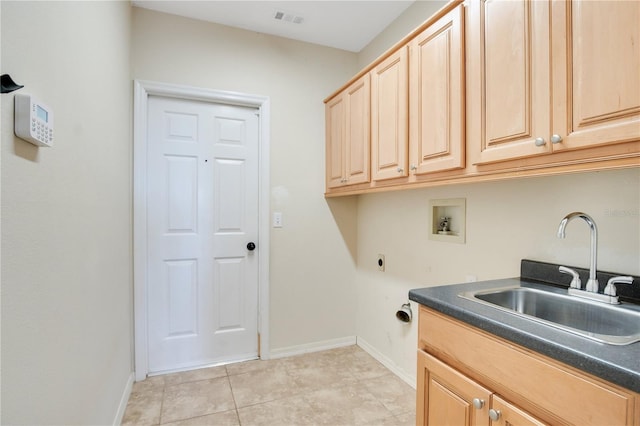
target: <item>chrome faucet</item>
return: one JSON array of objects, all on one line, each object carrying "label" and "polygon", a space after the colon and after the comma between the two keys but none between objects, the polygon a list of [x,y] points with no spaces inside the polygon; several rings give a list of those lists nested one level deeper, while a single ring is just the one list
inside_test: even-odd
[{"label": "chrome faucet", "polygon": [[596,275],[597,253],[597,227],[594,220],[587,214],[580,212],[573,212],[563,218],[560,223],[557,234],[558,238],[566,238],[565,231],[566,225],[574,218],[578,217],[586,221],[590,228],[590,267],[589,278],[587,282],[585,290],[589,292],[597,293],[599,289],[599,284]]},{"label": "chrome faucet", "polygon": [[603,294],[599,294],[599,284],[596,276],[597,252],[597,227],[594,220],[587,214],[580,212],[573,212],[564,217],[560,223],[557,234],[558,238],[566,238],[565,231],[567,223],[576,217],[581,218],[586,221],[590,228],[591,233],[590,246],[590,267],[589,278],[585,290],[581,290],[581,281],[579,275],[575,270],[562,266],[559,267],[559,272],[573,276],[568,289],[568,294],[574,296],[611,304],[620,304],[619,298],[617,294],[616,284],[633,284],[633,277],[629,276],[618,276],[610,278],[604,290]]}]

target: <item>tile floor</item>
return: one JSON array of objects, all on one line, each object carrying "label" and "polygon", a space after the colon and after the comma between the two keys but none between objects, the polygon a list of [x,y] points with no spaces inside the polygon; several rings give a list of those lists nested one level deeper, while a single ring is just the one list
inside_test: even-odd
[{"label": "tile floor", "polygon": [[244,426],[255,425],[282,426],[315,425],[346,426],[354,425],[393,426],[415,426],[415,390],[356,345],[319,352],[267,361],[251,361],[223,366],[152,377],[135,384],[123,420],[123,425],[225,425]]}]

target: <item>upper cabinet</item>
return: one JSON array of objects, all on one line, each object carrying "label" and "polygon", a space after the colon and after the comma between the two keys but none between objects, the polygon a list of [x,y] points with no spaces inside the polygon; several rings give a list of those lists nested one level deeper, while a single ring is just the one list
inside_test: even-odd
[{"label": "upper cabinet", "polygon": [[552,148],[557,151],[568,150],[640,139],[640,1],[601,2],[597,1],[553,1],[551,10],[553,26],[552,31],[553,119],[552,132],[557,134],[563,139]]},{"label": "upper cabinet", "polygon": [[371,137],[372,179],[377,181],[407,176],[408,146],[408,64],[407,46],[403,46],[375,67],[371,72],[371,90],[372,130]]},{"label": "upper cabinet", "polygon": [[357,194],[369,191],[445,184],[639,166],[640,152],[640,1],[529,0],[452,0],[325,101],[327,114],[327,195]]},{"label": "upper cabinet", "polygon": [[410,172],[416,175],[449,170],[465,168],[464,141],[464,51],[463,46],[464,10],[461,4],[448,13],[413,39],[409,44],[409,57],[410,71],[409,82]]},{"label": "upper cabinet", "polygon": [[474,164],[481,164],[636,140],[640,138],[640,15],[640,2],[542,1],[516,1],[474,0],[469,3],[469,36],[467,40],[467,54],[470,80],[469,95],[470,116],[469,133],[479,136],[474,140]]},{"label": "upper cabinet", "polygon": [[468,94],[470,127],[470,137],[478,154],[474,162],[483,163],[528,156],[550,152],[549,136],[550,130],[550,114],[549,1],[508,1],[474,0],[469,3],[469,33],[467,39],[467,50],[469,81]]},{"label": "upper cabinet", "polygon": [[327,102],[325,106],[326,138],[326,175],[328,188],[334,188],[361,183],[370,182],[370,76],[366,74],[346,88],[340,95]]},{"label": "upper cabinet", "polygon": [[325,104],[325,125],[326,147],[326,180],[327,188],[335,188],[345,184],[346,180],[345,172],[346,142],[346,113],[344,96],[338,96]]}]

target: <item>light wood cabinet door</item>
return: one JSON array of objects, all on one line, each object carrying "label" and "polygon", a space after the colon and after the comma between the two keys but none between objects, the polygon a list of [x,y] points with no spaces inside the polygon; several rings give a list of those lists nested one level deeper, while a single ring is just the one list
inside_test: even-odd
[{"label": "light wood cabinet door", "polygon": [[334,188],[342,186],[370,182],[370,76],[366,74],[348,87],[340,94],[329,101],[325,106],[326,138],[326,166],[327,188]]},{"label": "light wood cabinet door", "polygon": [[348,88],[345,93],[346,101],[346,166],[345,175],[347,185],[370,182],[370,75],[366,74]]},{"label": "light wood cabinet door", "polygon": [[407,47],[403,46],[374,68],[371,72],[371,92],[372,124],[371,137],[372,179],[376,181],[408,176],[407,164],[408,160],[408,60]]},{"label": "light wood cabinet door", "polygon": [[467,59],[469,80],[468,101],[471,105],[469,112],[471,123],[469,137],[474,138],[475,153],[473,163],[481,164],[543,154],[551,152],[551,145],[547,139],[550,132],[550,107],[551,103],[550,78],[549,1],[514,1],[472,0],[469,4],[469,16],[467,44]]},{"label": "light wood cabinet door", "polygon": [[346,124],[345,119],[346,113],[345,100],[345,96],[337,96],[325,104],[326,160],[326,180],[327,188],[333,188],[341,186],[345,184],[345,176],[346,136]]},{"label": "light wood cabinet door", "polygon": [[463,45],[464,17],[464,9],[461,5],[451,11],[425,30],[411,41],[409,47],[410,77],[409,75],[410,94],[409,139],[410,171],[417,175],[432,172],[465,168],[464,147],[464,49]]},{"label": "light wood cabinet door", "polygon": [[[492,393],[487,389],[423,351],[418,351],[417,405],[416,416],[416,425],[421,426],[433,425],[444,426],[488,426],[490,422],[488,412]],[[474,406],[474,398],[478,406]]]},{"label": "light wood cabinet door", "polygon": [[506,401],[497,395],[493,395],[490,412],[490,416],[492,415],[498,419],[490,421],[492,426],[508,426],[512,425],[523,426],[546,426],[547,424],[542,422],[516,406]]},{"label": "light wood cabinet door", "polygon": [[566,150],[640,139],[640,1],[559,1],[552,1],[552,21],[553,93],[554,99],[553,132],[561,137],[562,141],[554,145],[554,151]]}]

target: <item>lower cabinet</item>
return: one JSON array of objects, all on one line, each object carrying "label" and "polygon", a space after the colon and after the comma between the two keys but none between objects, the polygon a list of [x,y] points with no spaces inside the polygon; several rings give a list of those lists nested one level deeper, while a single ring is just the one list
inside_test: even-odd
[{"label": "lower cabinet", "polygon": [[416,424],[433,426],[502,425],[525,425],[640,426],[640,394],[616,385],[498,337],[421,305],[419,316]]},{"label": "lower cabinet", "polygon": [[417,425],[460,426],[506,425],[517,425],[522,426],[546,424],[477,383],[464,375],[423,351],[418,351],[418,359],[417,408],[416,415]]}]

